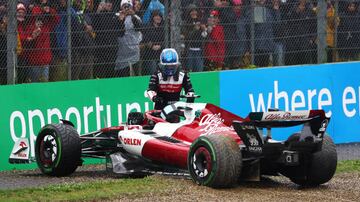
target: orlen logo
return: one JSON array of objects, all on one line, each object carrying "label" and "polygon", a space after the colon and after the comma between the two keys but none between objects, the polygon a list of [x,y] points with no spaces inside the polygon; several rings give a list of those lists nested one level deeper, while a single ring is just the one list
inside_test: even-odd
[{"label": "orlen logo", "polygon": [[26,143],[23,141],[21,141],[19,145],[22,149],[23,148],[27,147]]},{"label": "orlen logo", "polygon": [[204,132],[200,135],[206,135],[213,134],[219,132],[227,131],[231,130],[231,128],[226,126],[219,126],[224,123],[224,119],[221,118],[221,114],[220,113],[218,114],[208,114],[202,117],[202,118],[199,123],[199,126],[203,126],[205,127],[201,129],[198,131]]},{"label": "orlen logo", "polygon": [[24,152],[24,149],[25,151],[28,147],[26,143],[27,142],[21,141],[19,144],[18,150],[15,152],[13,154],[19,157],[26,158],[27,158],[27,153]]},{"label": "orlen logo", "polygon": [[274,113],[266,114],[264,118],[264,120],[295,120],[299,120],[308,118],[308,115],[302,114],[293,114],[290,112],[286,112],[282,113]]},{"label": "orlen logo", "polygon": [[120,137],[120,140],[123,144],[128,145],[132,145],[137,146],[141,145],[141,139],[131,138],[124,138]]}]

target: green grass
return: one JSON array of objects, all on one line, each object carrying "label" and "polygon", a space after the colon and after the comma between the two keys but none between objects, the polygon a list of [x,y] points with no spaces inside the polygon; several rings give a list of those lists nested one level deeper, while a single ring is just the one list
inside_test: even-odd
[{"label": "green grass", "polygon": [[40,201],[82,201],[91,200],[89,201],[104,200],[123,196],[130,198],[147,195],[155,190],[161,191],[162,190],[166,190],[166,182],[157,178],[146,177],[142,179],[123,179],[101,180],[91,182],[63,184],[59,185],[51,185],[46,187],[36,188],[30,188],[11,190],[0,190],[0,201]]},{"label": "green grass", "polygon": [[[164,194],[171,183],[164,178],[152,177],[147,177],[142,179],[116,179],[96,180],[92,182],[74,183],[62,184],[36,188],[29,188],[10,190],[0,190],[0,202],[5,201],[7,202],[12,201],[92,201],[113,199],[120,198],[124,198],[129,199],[148,195],[160,192]],[[356,172],[360,172],[360,160],[349,160],[345,161],[340,161],[339,160],[336,173]]]},{"label": "green grass", "polygon": [[336,172],[338,173],[351,172],[360,172],[360,160],[347,160],[343,161],[339,161],[338,163]]}]

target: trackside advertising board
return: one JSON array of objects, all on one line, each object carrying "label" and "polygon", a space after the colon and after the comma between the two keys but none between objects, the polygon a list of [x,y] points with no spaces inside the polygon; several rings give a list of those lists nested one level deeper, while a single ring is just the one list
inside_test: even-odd
[{"label": "trackside advertising board", "polygon": [[[0,100],[0,135],[1,139],[0,144],[0,171],[14,169],[27,169],[36,167],[35,163],[28,165],[14,165],[8,163],[8,159],[15,141],[20,137],[25,137],[29,138],[31,147],[31,155],[34,156],[34,147],[36,135],[42,126],[49,123],[58,123],[60,119],[67,119],[73,122],[80,134],[93,131],[108,126],[115,126],[126,121],[127,115],[130,111],[139,111],[143,112],[153,108],[153,103],[144,96],[144,91],[148,88],[149,76],[142,77],[81,81],[62,82],[5,86],[0,86],[0,94],[4,96]],[[202,96],[198,101],[201,102],[207,102],[219,105],[219,88],[218,73],[201,73],[191,75],[192,82],[198,94]]]},{"label": "trackside advertising board", "polygon": [[[267,111],[268,108],[277,108],[283,110],[293,110],[324,109],[327,115],[332,117],[327,131],[333,138],[336,143],[360,142],[360,62],[350,63],[328,64],[313,66],[306,66],[267,68],[252,70],[243,70],[220,72],[220,106],[241,116],[246,116],[251,111]],[[296,132],[300,128],[295,128],[282,132],[279,129],[275,131],[274,136],[280,139],[287,139],[289,131]]]}]

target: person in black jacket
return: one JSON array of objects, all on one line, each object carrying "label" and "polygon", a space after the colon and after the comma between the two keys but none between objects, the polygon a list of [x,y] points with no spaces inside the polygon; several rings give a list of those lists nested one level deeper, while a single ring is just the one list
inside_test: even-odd
[{"label": "person in black jacket", "polygon": [[358,9],[358,3],[354,1],[348,2],[342,2],[345,6],[344,10],[340,14],[340,23],[338,27],[338,40],[339,56],[341,59],[346,61],[357,60],[359,56],[360,44],[360,27],[358,26],[360,22],[360,17]]},{"label": "person in black jacket", "polygon": [[72,80],[87,79],[91,79],[93,76],[93,55],[94,39],[96,35],[93,29],[92,22],[92,15],[89,9],[86,9],[83,13],[82,9],[83,5],[83,0],[74,0],[73,2],[72,27],[72,60],[73,64],[72,73]]},{"label": "person in black jacket", "polygon": [[164,49],[164,45],[165,34],[164,30],[163,17],[160,11],[155,9],[152,13],[151,18],[151,22],[143,29],[144,31],[144,38],[142,43],[143,49],[142,58],[144,61],[143,70],[144,74],[150,74],[150,75],[155,73],[157,69],[161,52],[162,49]]},{"label": "person in black jacket", "polygon": [[113,4],[111,0],[107,2],[102,2],[98,5],[97,12],[94,16],[93,21],[93,27],[96,34],[95,40],[95,44],[97,48],[95,52],[95,56],[94,75],[95,78],[107,78],[116,76],[114,68],[117,55],[118,44],[117,41],[118,37],[124,35],[124,24],[121,24],[119,17],[113,11]]},{"label": "person in black jacket", "polygon": [[187,14],[185,17],[185,25],[183,31],[182,31],[185,39],[186,69],[193,72],[199,72],[203,71],[204,67],[203,44],[208,35],[206,25],[202,22],[198,8],[195,4],[190,4],[187,8]]},{"label": "person in black jacket", "polygon": [[161,54],[160,59],[160,63],[161,67],[156,73],[151,76],[148,89],[146,92],[148,98],[155,102],[155,109],[162,110],[166,106],[175,102],[179,101],[181,91],[184,88],[186,94],[193,94],[194,92],[190,79],[189,75],[179,69],[180,64],[178,55],[175,49],[164,49]]},{"label": "person in black jacket", "polygon": [[287,50],[286,59],[286,65],[290,65],[307,64],[316,63],[316,56],[317,46],[316,42],[317,32],[317,22],[316,13],[312,9],[311,5],[304,0],[300,0],[296,5],[290,12],[288,18],[288,35],[286,45],[286,52]]},{"label": "person in black jacket", "polygon": [[221,23],[224,28],[225,46],[225,69],[234,69],[238,68],[238,64],[240,59],[240,54],[244,51],[238,49],[242,49],[239,46],[239,45],[241,39],[239,37],[236,33],[236,27],[237,17],[234,11],[235,2],[234,4],[233,1],[228,0],[226,1],[217,1],[215,2],[215,6],[220,12],[220,19]]}]

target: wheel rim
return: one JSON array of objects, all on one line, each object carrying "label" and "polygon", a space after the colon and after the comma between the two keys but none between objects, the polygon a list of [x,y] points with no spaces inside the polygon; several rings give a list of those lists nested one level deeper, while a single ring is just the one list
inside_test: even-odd
[{"label": "wheel rim", "polygon": [[57,150],[58,146],[55,138],[54,135],[48,134],[41,139],[40,146],[40,161],[42,165],[46,168],[51,167],[55,161],[58,155],[57,154]]},{"label": "wheel rim", "polygon": [[194,154],[192,157],[192,165],[194,172],[195,175],[199,178],[205,178],[211,173],[212,169],[212,164],[211,155],[209,151],[204,147],[199,147],[194,153]]}]

